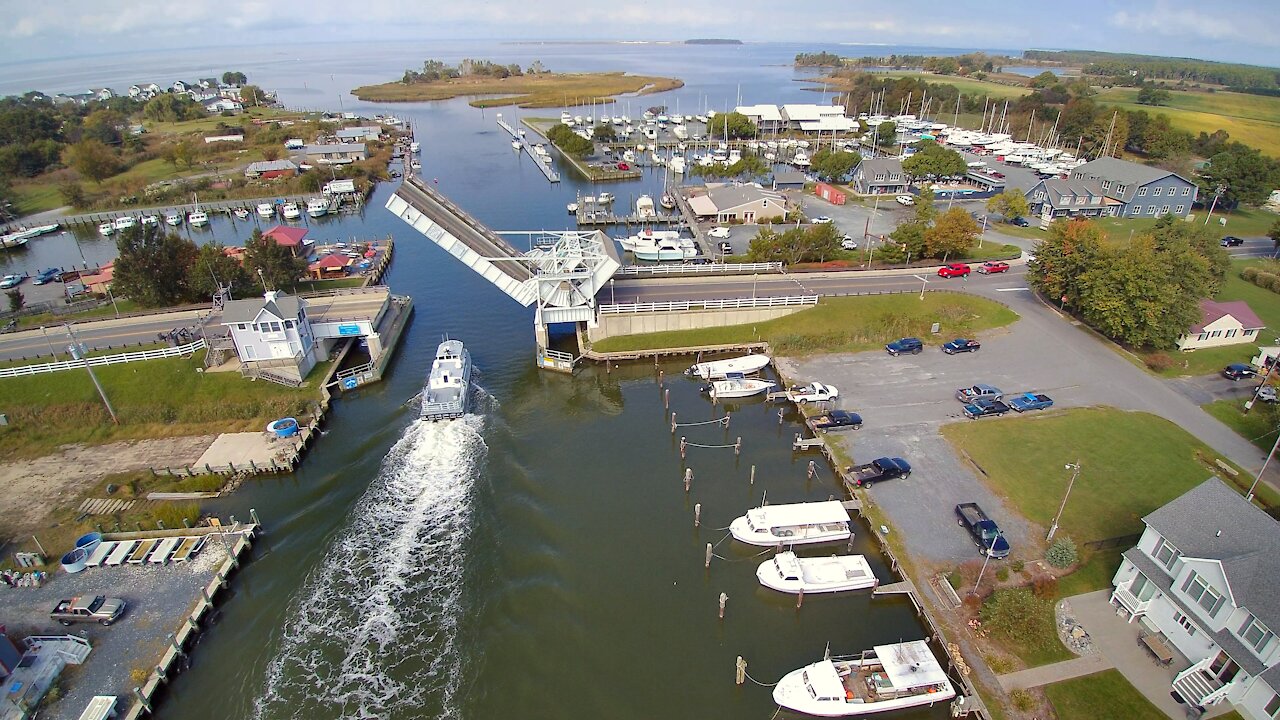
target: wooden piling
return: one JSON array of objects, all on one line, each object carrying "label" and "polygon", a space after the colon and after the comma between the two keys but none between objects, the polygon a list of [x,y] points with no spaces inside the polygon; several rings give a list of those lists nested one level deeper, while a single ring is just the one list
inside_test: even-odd
[{"label": "wooden piling", "polygon": [[742,439],[739,435],[736,440],[734,447],[735,452],[735,456],[739,456],[741,451]]},{"label": "wooden piling", "polygon": [[691,485],[693,478],[693,472],[691,468],[686,468],[684,475],[684,488],[686,493],[690,493]]},{"label": "wooden piling", "polygon": [[696,528],[700,526],[701,503],[696,503],[694,510],[694,527]]},{"label": "wooden piling", "polygon": [[740,686],[744,684],[746,675],[747,663],[742,656],[737,656],[735,664],[735,684]]},{"label": "wooden piling", "polygon": [[750,479],[749,484],[753,486],[756,473],[756,466],[753,464],[750,469]]},{"label": "wooden piling", "polygon": [[719,597],[719,619],[723,620],[725,612],[728,596],[726,593],[722,592]]},{"label": "wooden piling", "polygon": [[796,609],[800,609],[802,607],[804,596],[804,591],[802,586],[797,595]]},{"label": "wooden piling", "polygon": [[713,555],[713,546],[710,542],[706,544],[705,552],[704,567],[708,569]]}]

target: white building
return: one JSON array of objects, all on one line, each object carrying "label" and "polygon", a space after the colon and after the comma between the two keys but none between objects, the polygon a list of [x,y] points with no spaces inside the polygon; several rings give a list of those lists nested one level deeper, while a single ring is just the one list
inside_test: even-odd
[{"label": "white building", "polygon": [[768,104],[740,106],[735,108],[735,112],[744,115],[754,123],[760,132],[775,132],[785,128],[779,106]]},{"label": "white building", "polygon": [[1186,351],[1210,347],[1257,342],[1259,331],[1266,327],[1245,301],[1230,301],[1220,302],[1202,298],[1199,305],[1202,315],[1201,322],[1189,329],[1188,333],[1179,338],[1177,345],[1178,349]]},{"label": "white building", "polygon": [[781,111],[784,127],[805,132],[851,132],[859,127],[857,121],[845,116],[843,107],[835,105],[799,104],[782,105]]},{"label": "white building", "polygon": [[1280,715],[1280,643],[1272,629],[1280,626],[1280,524],[1215,477],[1144,517],[1146,527],[1137,546],[1126,551],[1114,579],[1111,600],[1118,613],[1162,636],[1191,664],[1175,676],[1171,689],[1188,702],[1203,707],[1229,701],[1246,719],[1269,720]]},{"label": "white building", "polygon": [[306,309],[307,304],[304,299],[269,290],[263,297],[229,302],[225,305],[222,324],[228,328],[238,356],[243,364],[254,370],[265,370],[301,381],[319,361],[327,360],[327,354],[313,333]]}]

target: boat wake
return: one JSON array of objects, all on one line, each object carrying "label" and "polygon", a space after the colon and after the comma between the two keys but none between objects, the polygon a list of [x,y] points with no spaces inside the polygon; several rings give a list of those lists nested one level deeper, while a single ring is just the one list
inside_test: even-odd
[{"label": "boat wake", "polygon": [[456,717],[454,698],[461,684],[463,654],[456,645],[465,611],[462,595],[473,510],[473,487],[483,469],[487,448],[481,436],[482,416],[469,415],[451,422],[414,422],[388,453],[378,475],[351,513],[351,518],[302,587],[290,609],[279,650],[268,666],[264,693],[255,703],[255,718],[322,718]]}]

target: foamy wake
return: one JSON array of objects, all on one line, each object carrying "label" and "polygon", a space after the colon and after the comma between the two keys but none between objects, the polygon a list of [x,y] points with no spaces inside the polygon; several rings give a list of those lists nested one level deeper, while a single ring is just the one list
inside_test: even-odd
[{"label": "foamy wake", "polygon": [[291,607],[279,651],[268,667],[265,691],[255,703],[256,718],[360,718],[425,717],[435,708],[440,717],[454,717],[454,698],[460,683],[462,655],[455,646],[463,608],[461,595],[473,508],[472,491],[488,450],[480,434],[484,419],[470,414],[462,419],[441,423],[414,422],[388,453],[377,477],[356,506],[348,525],[327,551],[321,566],[309,576]]}]

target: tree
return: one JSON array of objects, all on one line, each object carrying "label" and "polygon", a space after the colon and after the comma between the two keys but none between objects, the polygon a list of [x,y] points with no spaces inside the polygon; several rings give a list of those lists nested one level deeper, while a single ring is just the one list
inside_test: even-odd
[{"label": "tree", "polygon": [[59,184],[58,189],[59,193],[65,202],[74,207],[85,207],[88,203],[88,199],[82,186],[73,180],[68,180]]},{"label": "tree", "polygon": [[914,178],[926,177],[930,179],[963,175],[969,170],[962,154],[948,148],[945,148],[930,140],[926,140],[918,143],[918,150],[911,156],[902,161],[903,172]]},{"label": "tree", "polygon": [[93,139],[85,139],[69,147],[66,153],[66,163],[73,168],[80,174],[100,184],[102,180],[112,176],[118,171],[119,165],[117,158],[114,152],[99,140]]},{"label": "tree", "polygon": [[186,281],[193,299],[211,299],[223,287],[235,290],[240,290],[242,295],[252,287],[253,281],[248,273],[237,259],[226,254],[224,245],[218,243],[210,243],[199,247],[197,255],[189,270]]},{"label": "tree", "polygon": [[604,123],[595,125],[592,133],[593,137],[596,141],[609,142],[615,141],[617,137],[616,131],[612,125]]},{"label": "tree", "polygon": [[1000,194],[992,196],[986,203],[987,210],[999,214],[1007,221],[1030,214],[1029,205],[1024,194],[1015,189],[1009,188]]},{"label": "tree", "polygon": [[187,283],[190,269],[198,254],[197,245],[175,233],[166,233],[163,227],[139,225],[122,231],[116,240],[119,253],[115,265],[113,286],[117,295],[126,296],[143,307],[164,307],[178,304],[191,298]]},{"label": "tree", "polygon": [[107,145],[118,145],[122,139],[121,129],[125,127],[127,119],[122,113],[109,109],[96,109],[86,116],[83,122],[82,138],[96,139]]},{"label": "tree", "polygon": [[707,137],[724,139],[727,130],[729,139],[743,139],[755,137],[757,130],[756,124],[746,116],[737,112],[718,114],[709,120],[707,127]]},{"label": "tree", "polygon": [[925,256],[936,258],[959,257],[967,253],[974,245],[980,232],[980,227],[967,210],[956,207],[941,214],[932,226],[924,233],[925,247]]},{"label": "tree", "polygon": [[175,122],[199,118],[205,116],[204,108],[185,94],[163,93],[151,99],[143,108],[143,115],[150,120],[164,122]]},{"label": "tree", "polygon": [[838,256],[840,252],[840,236],[832,223],[807,227],[793,227],[781,233],[767,227],[761,229],[755,238],[749,243],[748,258],[753,262],[783,262],[785,266],[805,262],[821,262]]},{"label": "tree", "polygon": [[1168,104],[1172,96],[1168,90],[1159,87],[1153,83],[1148,83],[1141,88],[1137,94],[1137,102],[1140,104],[1156,106]]},{"label": "tree", "polygon": [[277,243],[274,239],[263,236],[260,230],[255,229],[250,239],[246,244],[245,267],[252,277],[257,277],[271,289],[281,289],[293,286],[306,271],[306,264],[304,260],[295,256],[290,249]]},{"label": "tree", "polygon": [[1050,71],[1046,70],[1033,78],[1030,82],[1031,87],[1039,89],[1051,87],[1059,83],[1059,79],[1057,75]]},{"label": "tree", "polygon": [[19,288],[15,288],[5,292],[8,300],[9,311],[15,313],[21,310],[25,303],[25,296]]},{"label": "tree", "polygon": [[895,242],[894,247],[900,248],[904,259],[916,258],[918,259],[924,257],[925,251],[925,236],[929,227],[927,223],[916,220],[905,222],[897,226],[888,236]]},{"label": "tree", "polygon": [[269,99],[266,93],[259,86],[247,84],[241,87],[240,94],[240,101],[245,105],[261,106],[259,105],[269,104]]},{"label": "tree", "polygon": [[223,84],[233,86],[244,86],[247,82],[247,76],[241,72],[236,72],[228,71],[223,73],[221,80]]},{"label": "tree", "polygon": [[172,159],[175,166],[179,164],[185,165],[189,169],[193,166],[194,160],[194,147],[187,140],[182,140],[172,146]]},{"label": "tree", "polygon": [[279,160],[281,153],[281,148],[273,145],[264,147],[260,150],[264,160],[269,161]]},{"label": "tree", "polygon": [[878,125],[876,131],[876,144],[881,147],[893,147],[896,143],[896,138],[897,128],[896,123],[889,121],[885,121]]},{"label": "tree", "polygon": [[846,177],[862,160],[861,155],[855,152],[840,151],[828,149],[818,150],[812,157],[810,168],[818,177],[827,182],[837,182]]},{"label": "tree", "polygon": [[1271,227],[1268,232],[1268,237],[1273,240],[1273,248],[1280,251],[1280,220],[1277,220]]},{"label": "tree", "polygon": [[927,187],[921,187],[917,191],[914,203],[914,220],[922,225],[926,227],[931,224],[937,213],[937,209],[934,203],[935,195],[931,188]]},{"label": "tree", "polygon": [[1049,237],[1037,244],[1032,259],[1029,264],[1029,281],[1032,286],[1053,301],[1076,306],[1082,294],[1079,282],[1084,271],[1095,264],[1107,242],[1105,230],[1095,222],[1080,219],[1054,222],[1049,226]]},{"label": "tree", "polygon": [[557,124],[548,131],[547,138],[562,151],[568,154],[579,158],[584,157],[594,151],[594,143],[578,135],[565,124]]},{"label": "tree", "polygon": [[1203,173],[1210,189],[1223,184],[1226,188],[1222,200],[1229,203],[1240,202],[1257,205],[1263,202],[1280,181],[1280,162],[1262,156],[1257,150],[1234,141],[1229,143],[1223,151],[1211,157]]}]

